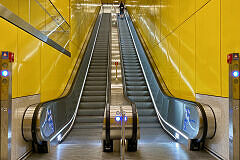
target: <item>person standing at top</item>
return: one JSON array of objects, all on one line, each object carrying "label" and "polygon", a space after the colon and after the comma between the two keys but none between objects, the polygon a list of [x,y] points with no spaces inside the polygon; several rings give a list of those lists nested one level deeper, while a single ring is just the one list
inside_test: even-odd
[{"label": "person standing at top", "polygon": [[122,1],[120,3],[119,9],[120,7],[120,18],[123,18],[124,14],[124,5]]}]

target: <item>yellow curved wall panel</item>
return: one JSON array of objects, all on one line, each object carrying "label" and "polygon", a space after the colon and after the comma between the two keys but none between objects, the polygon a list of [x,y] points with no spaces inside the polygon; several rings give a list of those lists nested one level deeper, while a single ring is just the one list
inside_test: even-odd
[{"label": "yellow curved wall panel", "polygon": [[194,14],[194,13],[196,9],[196,0],[180,0],[179,15],[179,22],[181,23],[185,21],[193,14]]},{"label": "yellow curved wall panel", "polygon": [[[208,3],[209,2],[213,0],[196,0],[196,10],[200,9],[202,7]],[[215,0],[215,1],[216,1],[217,0]]]},{"label": "yellow curved wall panel", "polygon": [[8,8],[10,10],[17,15],[18,15],[19,7],[18,9],[19,5],[19,0],[1,0],[0,3],[1,4]]},{"label": "yellow curved wall panel", "polygon": [[179,16],[182,11],[180,11],[179,7],[181,0],[168,0],[168,6],[167,6],[169,14],[168,15],[168,24],[170,32],[171,32],[175,29],[176,29],[179,24]]},{"label": "yellow curved wall panel", "polygon": [[18,30],[18,38],[17,42],[18,47],[18,51],[16,52],[18,56],[18,68],[16,69],[18,73],[18,78],[19,94],[16,96],[19,97],[22,95],[26,96],[28,95],[32,95],[40,93],[40,82],[41,80],[40,65],[41,50],[42,42],[29,34],[19,29]]},{"label": "yellow curved wall panel", "polygon": [[161,0],[161,10],[160,15],[157,15],[161,17],[160,27],[162,38],[166,38],[166,37],[169,33],[170,31],[168,25],[168,16],[170,13],[168,11],[168,1],[166,0]]},{"label": "yellow curved wall panel", "polygon": [[160,43],[160,40],[163,38],[161,34],[161,1],[159,0],[157,0],[155,6],[155,23],[154,21],[155,27],[155,37],[157,41],[157,43]]},{"label": "yellow curved wall panel", "polygon": [[[240,31],[238,27],[238,20],[240,7],[240,2],[236,0],[231,1],[225,0],[217,1],[219,0],[156,0],[126,0],[128,10],[136,28],[140,33],[164,80],[171,93],[176,97],[190,100],[194,100],[196,94],[203,94],[226,97],[228,96],[228,73],[227,54],[235,52],[240,53]],[[154,31],[154,36],[151,35]]]},{"label": "yellow curved wall panel", "polygon": [[220,2],[216,0],[213,0],[196,14],[196,47],[197,45],[196,52],[196,72],[197,70],[196,77],[196,83],[197,93],[214,95],[217,96],[221,96],[221,65],[220,42]]},{"label": "yellow curved wall panel", "polygon": [[164,81],[167,81],[167,72],[168,56],[168,44],[166,40],[166,39],[161,42],[163,43],[159,43],[157,47],[154,48],[154,57],[155,57],[154,61],[157,62],[158,65],[157,65],[161,74],[162,74],[162,79],[163,77]]},{"label": "yellow curved wall panel", "polygon": [[70,75],[68,71],[70,68],[71,59],[66,56],[62,54],[60,54],[54,49],[46,44],[43,44],[42,50],[41,63],[41,99],[42,101],[46,101],[50,99],[54,99],[59,97],[64,89],[68,79],[69,79]]},{"label": "yellow curved wall panel", "polygon": [[191,100],[195,100],[195,58],[196,54],[195,49],[195,22],[195,16],[193,16],[190,20],[184,23],[179,29],[180,41],[179,46],[180,66],[180,84],[181,98]]},{"label": "yellow curved wall panel", "polygon": [[230,53],[240,53],[240,38],[239,21],[240,11],[239,13],[240,7],[240,1],[238,0],[231,0],[231,3],[227,0],[221,0],[221,50],[221,65],[222,73],[221,77],[222,81],[222,92],[223,96],[228,96],[228,92],[229,88],[228,87],[229,83],[228,74],[229,66],[227,63],[227,55]]},{"label": "yellow curved wall panel", "polygon": [[168,71],[169,74],[168,75],[167,81],[169,81],[168,88],[173,95],[177,97],[178,97],[181,95],[180,90],[180,61],[179,48],[180,50],[179,43],[179,31],[174,32],[176,33],[170,35],[168,38],[168,61],[169,59],[167,66],[169,68]]}]

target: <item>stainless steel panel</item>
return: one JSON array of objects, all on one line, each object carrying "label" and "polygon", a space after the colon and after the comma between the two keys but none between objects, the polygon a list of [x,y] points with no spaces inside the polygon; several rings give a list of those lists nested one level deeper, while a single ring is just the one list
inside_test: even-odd
[{"label": "stainless steel panel", "polygon": [[[239,128],[240,122],[239,108],[240,106],[240,89],[239,78],[240,66],[239,53],[235,53],[228,55],[229,65],[229,159],[232,160],[239,160],[240,156],[240,126]],[[233,72],[234,72],[238,73],[234,75]]]},{"label": "stainless steel panel", "polygon": [[36,105],[32,105],[34,106],[29,106],[25,112],[24,115],[22,124],[22,128],[23,138],[27,141],[31,141],[32,139],[32,119],[34,112],[36,108]]}]

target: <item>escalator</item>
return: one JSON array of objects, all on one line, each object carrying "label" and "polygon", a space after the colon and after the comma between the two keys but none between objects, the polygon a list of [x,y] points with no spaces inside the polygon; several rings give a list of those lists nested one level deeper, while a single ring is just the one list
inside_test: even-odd
[{"label": "escalator", "polygon": [[111,14],[107,13],[101,13],[97,18],[94,26],[83,58],[79,68],[72,72],[77,72],[69,93],[65,97],[36,105],[29,106],[25,112],[23,119],[23,127],[22,125],[23,136],[26,141],[33,141],[33,150],[40,153],[49,153],[50,144],[54,143],[69,144],[101,144],[102,127],[103,125],[104,111],[109,101],[109,78],[110,44],[111,24]]},{"label": "escalator", "polygon": [[[119,153],[109,153],[103,152],[102,142],[109,137],[114,136],[114,130],[110,130],[110,124],[117,123],[114,115],[118,113],[113,108],[119,107],[119,102],[124,103],[121,98],[126,98],[131,101],[130,109],[134,106],[134,111],[139,120],[135,119],[137,123],[129,123],[129,126],[133,128],[132,132],[128,132],[129,137],[137,141],[128,141],[128,150],[131,144],[138,144],[139,147],[134,147],[136,152],[126,152],[126,159],[193,159],[197,157],[203,157],[203,159],[213,159],[205,152],[190,152],[186,147],[182,147],[180,143],[189,144],[191,150],[200,150],[205,139],[213,137],[215,133],[211,109],[205,105],[168,96],[162,87],[157,81],[134,27],[127,12],[124,19],[117,18],[116,31],[112,33],[118,40],[110,38],[111,34],[111,27],[116,23],[111,23],[111,14],[102,13],[100,12],[90,38],[84,57],[78,70],[70,92],[67,96],[56,100],[29,107],[26,111],[23,122],[23,135],[26,140],[32,141],[37,152],[46,153],[47,144],[54,144],[57,140],[57,145],[51,148],[51,153],[47,154],[34,153],[28,158],[33,160],[38,159],[119,159]],[[111,74],[110,60],[116,64],[118,54],[120,54],[121,73],[113,68],[112,77],[112,85],[109,89]],[[140,140],[138,141],[138,134],[133,134],[136,128],[138,132],[140,126]],[[116,48],[112,52],[114,56],[110,57],[111,49],[111,44]],[[120,98],[118,94],[123,90],[124,97]],[[118,72],[122,74],[119,78],[115,78]],[[117,80],[122,81],[122,85],[115,83]],[[130,115],[127,121],[134,122]],[[111,88],[112,90],[111,95],[117,94],[109,99]],[[111,104],[113,110],[111,114],[109,110]],[[117,92],[113,86],[120,88]],[[106,121],[104,119],[104,111],[106,114]],[[115,51],[119,48],[121,53]],[[115,44],[120,42],[120,47]],[[113,102],[118,104],[114,107]],[[116,33],[118,28],[119,34]],[[193,120],[197,123],[193,124]]]},{"label": "escalator", "polygon": [[106,101],[107,91],[106,90],[108,83],[107,79],[109,55],[109,49],[108,51],[109,42],[110,20],[110,14],[103,14],[96,41],[92,56],[90,65],[88,71],[86,80],[77,114],[75,123],[72,130],[67,138],[62,142],[65,144],[71,142],[71,144],[74,136],[74,142],[83,140],[86,138],[92,138],[96,137],[96,140],[101,140],[102,126],[105,107],[107,102]]},{"label": "escalator", "polygon": [[216,129],[216,120],[213,111],[210,106],[196,102],[189,101],[173,97],[162,83],[157,80],[142,45],[130,17],[126,11],[124,18],[118,17],[118,22],[119,36],[122,63],[123,79],[125,85],[126,95],[136,106],[139,117],[139,119],[141,134],[140,144],[149,142],[157,144],[159,142],[179,142],[188,146],[189,150],[195,150],[197,151],[203,149],[205,140],[214,137]]},{"label": "escalator", "polygon": [[127,94],[128,98],[136,104],[137,110],[139,114],[139,119],[140,127],[143,128],[159,128],[160,126],[159,121],[158,123],[157,115],[154,109],[153,103],[144,77],[134,46],[131,36],[128,30],[127,23],[124,19],[119,21],[120,35],[120,40],[122,56],[123,66],[123,71],[125,75],[125,85],[126,83]]}]

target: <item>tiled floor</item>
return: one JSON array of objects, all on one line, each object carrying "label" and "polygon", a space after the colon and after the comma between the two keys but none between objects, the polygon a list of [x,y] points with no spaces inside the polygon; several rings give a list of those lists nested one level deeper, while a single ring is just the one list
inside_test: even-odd
[{"label": "tiled floor", "polygon": [[[141,139],[139,140],[138,151],[136,152],[126,152],[126,160],[213,160],[214,158],[210,155],[204,151],[197,152],[189,151],[185,148],[187,147],[173,141],[168,135],[164,133],[162,129],[157,128],[152,130],[144,129],[141,130]],[[71,136],[75,134],[73,133],[69,135],[70,139],[67,140],[67,144],[65,143],[52,147],[51,152],[47,154],[40,154],[34,153],[27,159],[32,160],[116,160],[120,159],[120,153],[106,153],[102,152],[102,146],[99,131],[96,131],[96,135],[93,134],[93,132],[87,137],[81,137],[81,135]]]}]

